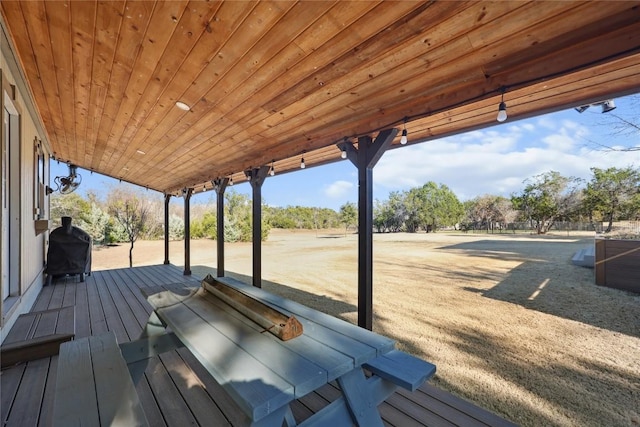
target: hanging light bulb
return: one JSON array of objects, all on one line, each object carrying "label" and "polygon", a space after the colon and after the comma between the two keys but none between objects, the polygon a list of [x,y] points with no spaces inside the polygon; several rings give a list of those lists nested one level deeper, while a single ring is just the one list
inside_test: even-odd
[{"label": "hanging light bulb", "polygon": [[406,128],[406,124],[407,120],[405,117],[404,122],[404,126],[401,137],[400,141],[401,145],[406,145],[408,141],[407,135],[408,133]]},{"label": "hanging light bulb", "polygon": [[500,122],[504,122],[507,118],[507,110],[506,112],[507,107],[505,102],[504,101],[504,94],[505,90],[503,89],[502,88],[502,92],[501,103],[500,101],[497,117],[497,121]]},{"label": "hanging light bulb", "polygon": [[272,160],[272,163],[269,173],[270,176],[274,176],[275,175],[274,160]]},{"label": "hanging light bulb", "polygon": [[346,137],[344,137],[344,141],[342,147],[340,147],[341,153],[341,157],[342,159],[346,159],[347,157],[347,149],[346,147],[348,142],[348,138]]},{"label": "hanging light bulb", "polygon": [[228,185],[231,186],[233,186],[233,179],[231,175],[229,178],[229,180]]},{"label": "hanging light bulb", "polygon": [[303,154],[301,158],[300,168],[305,170],[306,166],[304,159],[304,152],[303,150]]}]

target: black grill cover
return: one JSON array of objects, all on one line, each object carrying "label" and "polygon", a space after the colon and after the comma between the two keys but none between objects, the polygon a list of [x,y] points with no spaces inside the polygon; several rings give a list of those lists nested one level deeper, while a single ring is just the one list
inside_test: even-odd
[{"label": "black grill cover", "polygon": [[71,225],[71,217],[62,217],[62,226],[57,228],[50,233],[46,272],[50,278],[54,276],[72,275],[79,274],[81,281],[84,281],[84,273],[90,274],[91,270],[91,259],[92,241],[90,235],[81,229]]}]

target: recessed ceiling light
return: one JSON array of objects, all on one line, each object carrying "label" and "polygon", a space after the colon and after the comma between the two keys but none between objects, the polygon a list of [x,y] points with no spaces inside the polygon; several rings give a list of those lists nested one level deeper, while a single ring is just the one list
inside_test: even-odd
[{"label": "recessed ceiling light", "polygon": [[177,101],[176,104],[177,107],[185,111],[189,111],[190,110],[190,106],[183,102],[179,101]]},{"label": "recessed ceiling light", "polygon": [[141,150],[137,150],[137,153],[142,155],[146,154],[145,152]]}]

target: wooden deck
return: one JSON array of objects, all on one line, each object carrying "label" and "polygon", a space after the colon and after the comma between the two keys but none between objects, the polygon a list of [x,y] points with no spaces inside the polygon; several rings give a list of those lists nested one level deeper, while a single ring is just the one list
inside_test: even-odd
[{"label": "wooden deck", "polygon": [[[142,296],[140,289],[149,286],[190,281],[198,285],[198,279],[183,276],[181,270],[170,264],[93,272],[83,283],[74,278],[60,281],[43,289],[32,311],[38,311],[75,306],[76,318],[76,338],[98,334],[107,331],[114,331],[119,343],[137,339],[151,311],[151,307]],[[210,377],[189,351],[183,348],[152,359],[136,389],[151,426],[167,426],[203,425],[210,426],[238,425],[244,422],[239,408]],[[470,403],[425,383],[415,394],[400,390],[379,407],[386,426],[511,426],[512,424]],[[47,426],[51,424],[51,414],[56,377],[57,355],[20,364],[2,371],[1,376],[0,404],[1,426]],[[328,404],[340,394],[337,384],[330,384],[296,402],[292,407],[295,418],[299,422]],[[23,340],[21,332],[12,330],[4,343]]]}]

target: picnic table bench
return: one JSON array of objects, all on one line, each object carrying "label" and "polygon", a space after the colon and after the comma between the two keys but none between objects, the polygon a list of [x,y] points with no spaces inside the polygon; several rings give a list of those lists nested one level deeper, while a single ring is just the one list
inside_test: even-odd
[{"label": "picnic table bench", "polygon": [[[436,372],[434,365],[395,349],[395,341],[302,305],[232,279],[207,277],[210,281],[199,288],[176,284],[147,289],[147,299],[154,309],[139,340],[117,346],[114,336],[93,337],[68,343],[61,347],[58,372],[60,384],[56,386],[54,417],[62,420],[61,415],[73,400],[74,384],[90,379],[97,392],[89,400],[97,400],[95,404],[87,404],[82,411],[99,413],[101,421],[128,420],[127,425],[142,425],[146,422],[133,386],[145,372],[144,363],[133,363],[182,346],[187,347],[212,377],[221,385],[247,417],[250,426],[296,426],[289,403],[336,380],[342,392],[342,396],[303,422],[301,426],[340,425],[383,426],[377,407],[400,387],[413,391]],[[223,285],[286,316],[295,317],[304,330],[294,338],[283,340],[243,312],[233,308],[213,293],[208,284]],[[73,365],[83,366],[82,358],[90,360],[93,367],[93,377],[82,370],[69,375]],[[107,403],[101,402],[100,391],[106,392]],[[112,378],[104,378],[103,372],[116,373]],[[56,425],[77,424],[61,422]]]},{"label": "picnic table bench", "polygon": [[93,336],[67,342],[60,346],[53,412],[53,427],[84,426],[147,426],[148,424],[126,364],[123,358],[114,333],[109,332],[97,336]]}]

